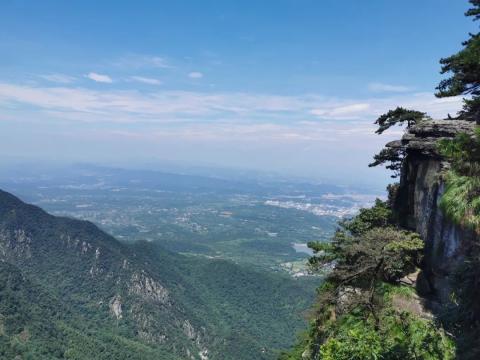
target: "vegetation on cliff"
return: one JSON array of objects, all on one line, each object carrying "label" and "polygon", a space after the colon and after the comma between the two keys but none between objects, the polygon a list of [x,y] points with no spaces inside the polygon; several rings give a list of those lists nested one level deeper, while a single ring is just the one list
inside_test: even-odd
[{"label": "vegetation on cliff", "polygon": [[[379,117],[374,123],[379,126],[375,133],[382,134],[387,130],[394,126],[405,126],[406,130],[426,119],[430,119],[430,117],[425,113],[414,110],[406,109],[398,106],[395,110],[391,110]],[[371,167],[375,167],[383,164],[388,170],[393,170],[392,178],[396,178],[400,175],[403,163],[406,155],[406,150],[402,147],[391,147],[385,146],[378,154],[374,155],[374,161],[368,165]]]},{"label": "vegetation on cliff", "polygon": [[[459,134],[454,140],[444,140],[439,143],[440,153],[451,162],[451,168],[445,176],[446,184],[446,189],[441,201],[442,208],[447,216],[457,223],[480,232],[480,130],[477,129],[475,135],[465,134]],[[463,43],[464,48],[456,54],[441,60],[443,74],[452,74],[449,78],[442,80],[438,87],[437,97],[445,97],[461,95],[468,95],[468,98],[464,99],[464,109],[458,114],[461,118],[475,121],[480,125],[480,33],[471,34],[469,39]],[[480,0],[469,0],[473,6],[466,14],[476,20],[480,20]]]},{"label": "vegetation on cliff", "polygon": [[439,148],[441,153],[450,161],[451,167],[444,176],[445,178],[446,188],[441,200],[441,205],[445,214],[456,223],[468,228],[471,228],[480,233],[480,128],[477,128],[474,136],[465,133],[459,134],[454,140],[443,140],[439,142]]},{"label": "vegetation on cliff", "polygon": [[291,353],[284,354],[282,359],[325,359],[329,360],[368,359],[453,359],[455,351],[453,343],[424,309],[413,288],[404,284],[403,277],[415,273],[422,260],[424,243],[417,234],[397,228],[388,203],[377,200],[375,206],[369,209],[364,209],[353,219],[342,222],[331,243],[310,243],[315,253],[310,262],[313,269],[322,269],[327,264],[333,269],[328,275],[318,292],[318,300],[315,312],[315,319],[311,325],[310,332]]},{"label": "vegetation on cliff", "polygon": [[[462,133],[452,140],[444,140],[439,142],[439,149],[445,158],[449,159],[451,166],[443,175],[445,182],[445,190],[442,196],[440,204],[445,215],[456,224],[477,234],[477,239],[480,232],[480,128],[477,127],[474,135]],[[466,253],[465,261],[457,268],[452,286],[451,302],[446,305],[441,317],[446,326],[455,334],[459,350],[459,358],[471,360],[480,358],[480,349],[478,345],[478,339],[480,335],[480,309],[478,300],[480,296],[480,244],[477,240],[470,243]]]},{"label": "vegetation on cliff", "polygon": [[[478,359],[480,355],[480,348],[477,343],[480,335],[480,306],[478,300],[480,296],[480,245],[477,238],[480,233],[480,129],[477,125],[474,135],[462,133],[452,140],[443,140],[438,145],[441,154],[450,161],[451,167],[443,174],[445,181],[445,190],[441,199],[442,210],[453,221],[461,226],[474,232],[476,240],[471,242],[464,261],[458,268],[452,282],[453,288],[451,299],[451,303],[447,305],[441,317],[443,321],[455,335],[459,350],[458,357],[462,359]],[[437,96],[442,97],[460,95],[470,95],[464,102],[464,108],[458,115],[462,118],[475,121],[480,125],[480,33],[470,34],[470,38],[463,43],[464,47],[460,52],[448,58],[441,60],[443,73],[450,73],[451,77],[442,81],[439,86]],[[476,20],[480,20],[480,0],[470,0],[473,7],[466,14]]]},{"label": "vegetation on cliff", "polygon": [[[373,208],[362,210],[358,216],[341,224],[331,243],[310,243],[315,253],[310,262],[313,269],[324,269],[326,264],[331,270],[318,293],[317,305],[309,333],[303,336],[294,350],[283,355],[282,359],[321,359],[325,360],[368,359],[478,359],[480,352],[476,343],[479,335],[480,311],[478,300],[480,293],[480,244],[474,243],[454,280],[450,304],[445,304],[436,321],[422,306],[422,301],[411,287],[403,283],[404,277],[422,266],[423,242],[418,235],[398,228],[395,222],[396,215],[390,210],[389,204],[378,201]],[[444,175],[445,190],[441,199],[441,206],[446,216],[459,225],[480,233],[480,129],[473,134],[461,133],[454,138],[440,141],[437,150],[451,165]],[[470,35],[459,53],[441,60],[442,73],[452,75],[438,85],[437,97],[465,95],[463,110],[458,114],[462,119],[480,122],[480,33]],[[376,133],[381,134],[396,124],[405,126],[407,130],[428,117],[424,113],[399,107],[379,117],[375,123],[378,127]],[[404,169],[407,150],[400,141],[389,144],[376,156],[371,166],[383,165],[394,172],[393,177],[399,176]],[[473,7],[465,14],[480,20],[480,0],[469,0]],[[446,335],[443,325],[451,331],[451,336]]]}]

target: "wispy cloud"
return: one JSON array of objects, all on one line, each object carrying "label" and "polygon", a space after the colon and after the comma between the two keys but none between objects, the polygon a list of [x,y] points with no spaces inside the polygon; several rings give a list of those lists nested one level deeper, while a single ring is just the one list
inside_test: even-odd
[{"label": "wispy cloud", "polygon": [[159,85],[163,83],[160,80],[153,78],[138,76],[130,76],[129,80],[133,81],[147,84],[152,85]]},{"label": "wispy cloud", "polygon": [[96,82],[105,83],[111,83],[114,81],[108,75],[100,74],[93,72],[91,72],[84,76]]},{"label": "wispy cloud", "polygon": [[141,68],[157,68],[166,69],[173,68],[173,66],[166,58],[159,56],[154,56],[134,54],[130,54],[122,57],[113,62],[113,65],[118,67],[138,69]]},{"label": "wispy cloud", "polygon": [[313,109],[309,112],[312,114],[320,117],[334,119],[332,118],[341,119],[353,119],[360,118],[361,115],[368,114],[368,111],[371,107],[371,105],[367,103],[359,103],[357,104],[351,104],[326,108],[319,108]]},{"label": "wispy cloud", "polygon": [[[342,99],[313,94],[290,96],[260,93],[172,91],[157,87],[147,87],[141,90],[118,90],[107,87],[84,88],[76,86],[47,86],[0,83],[0,105],[4,111],[0,114],[1,126],[13,130],[19,140],[0,142],[1,152],[15,151],[21,154],[31,142],[34,153],[58,156],[58,148],[67,149],[80,159],[124,159],[130,156],[148,159],[166,154],[174,154],[172,159],[200,160],[207,158],[213,162],[230,166],[232,163],[249,168],[254,164],[260,169],[277,169],[287,168],[310,172],[313,167],[320,172],[335,172],[339,163],[345,163],[345,175],[358,177],[376,152],[387,142],[401,136],[401,128],[393,129],[382,136],[375,135],[373,122],[378,115],[398,105],[429,112],[435,118],[460,110],[461,98],[438,99],[430,93],[402,94],[389,97],[382,96],[365,99]],[[37,136],[47,130],[50,136]],[[363,176],[371,177],[371,171]],[[98,146],[92,147],[93,140]],[[71,156],[62,152],[62,156]]]},{"label": "wispy cloud", "polygon": [[56,83],[67,84],[73,83],[76,79],[75,77],[63,74],[57,74],[51,74],[39,75],[39,77],[45,80]]},{"label": "wispy cloud", "polygon": [[385,92],[398,93],[402,93],[412,91],[412,88],[406,86],[400,85],[387,84],[383,83],[375,82],[370,84],[369,83],[368,88],[370,91],[380,93]]},{"label": "wispy cloud", "polygon": [[151,123],[176,122],[180,123],[193,122],[211,124],[215,121],[230,121],[234,123],[244,123],[248,122],[288,124],[305,122],[318,123],[322,121],[331,121],[344,122],[350,125],[354,122],[365,122],[369,124],[379,115],[396,106],[402,106],[428,112],[432,117],[444,117],[449,113],[455,114],[461,107],[461,98],[436,99],[432,93],[423,93],[364,99],[338,99],[315,94],[292,96],[235,92],[224,92],[210,93],[187,91],[158,90],[146,91],[107,89],[103,90],[74,87],[51,87],[0,83],[0,102],[12,106],[20,107],[24,105],[36,107],[35,114],[46,113],[53,117],[68,120],[79,120],[91,122],[147,122]]},{"label": "wispy cloud", "polygon": [[204,74],[200,72],[194,71],[195,72],[191,72],[187,75],[191,78],[194,79],[198,79],[203,78]]}]

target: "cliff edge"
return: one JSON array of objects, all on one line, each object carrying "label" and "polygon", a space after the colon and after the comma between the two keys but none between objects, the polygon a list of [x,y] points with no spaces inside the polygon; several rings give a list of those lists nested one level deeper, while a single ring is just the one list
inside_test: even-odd
[{"label": "cliff edge", "polygon": [[456,268],[465,258],[474,242],[478,240],[478,235],[474,231],[463,228],[450,220],[443,214],[440,204],[440,200],[445,190],[445,181],[443,175],[450,165],[441,155],[438,150],[438,141],[442,139],[452,139],[459,133],[474,133],[475,122],[456,120],[426,120],[414,126],[405,134],[401,140],[389,143],[386,147],[402,147],[406,151],[406,156],[401,173],[400,182],[393,195],[393,206],[401,225],[420,234],[425,243],[425,255],[422,279],[426,281],[419,281],[419,292],[425,295],[432,295],[442,303],[447,302],[451,294],[451,281]]}]

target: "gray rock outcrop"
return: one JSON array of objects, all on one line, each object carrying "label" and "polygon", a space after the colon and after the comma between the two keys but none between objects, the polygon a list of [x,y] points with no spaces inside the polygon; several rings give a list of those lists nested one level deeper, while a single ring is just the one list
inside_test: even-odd
[{"label": "gray rock outcrop", "polygon": [[425,266],[423,275],[429,284],[423,288],[428,289],[441,300],[448,301],[451,291],[451,279],[455,269],[464,259],[473,241],[478,240],[478,235],[455,224],[445,217],[440,206],[440,200],[445,190],[445,183],[442,175],[449,165],[442,157],[438,150],[437,144],[440,139],[453,138],[460,132],[473,133],[475,123],[461,120],[430,120],[414,126],[403,136],[402,140],[390,143],[386,146],[395,147],[403,147],[406,151],[406,158],[404,162],[400,180],[400,184],[394,200],[394,206],[402,225],[419,233],[425,242]]}]

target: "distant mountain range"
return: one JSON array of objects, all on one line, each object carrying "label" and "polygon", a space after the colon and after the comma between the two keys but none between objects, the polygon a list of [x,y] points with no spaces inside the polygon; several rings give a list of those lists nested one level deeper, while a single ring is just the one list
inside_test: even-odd
[{"label": "distant mountain range", "polygon": [[124,245],[89,222],[53,216],[35,206],[26,204],[10,193],[0,191],[0,358],[12,359],[274,359],[280,350],[289,347],[294,340],[296,331],[304,326],[302,312],[310,306],[314,292],[299,281],[317,281],[310,279],[295,280],[286,276],[249,269],[227,261],[183,256],[165,250],[157,245],[144,242]]}]

